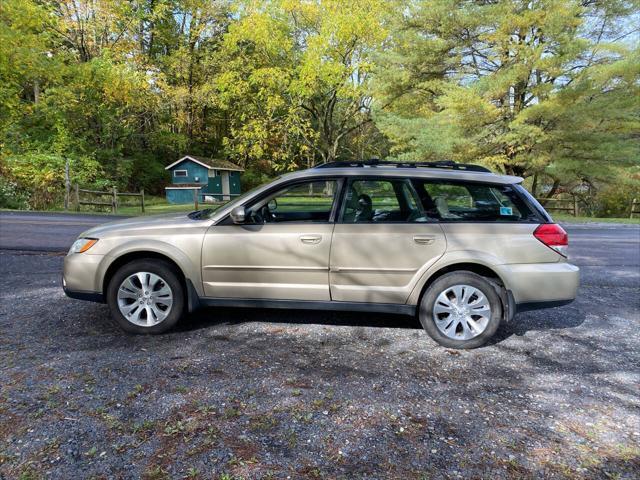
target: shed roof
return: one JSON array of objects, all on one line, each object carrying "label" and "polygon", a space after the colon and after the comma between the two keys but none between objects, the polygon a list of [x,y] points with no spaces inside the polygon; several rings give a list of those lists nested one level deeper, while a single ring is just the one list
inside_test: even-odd
[{"label": "shed roof", "polygon": [[229,161],[222,159],[215,159],[191,155],[186,155],[182,158],[164,168],[168,170],[172,168],[185,160],[190,160],[203,166],[209,169],[223,170],[230,171],[243,171],[245,170]]}]

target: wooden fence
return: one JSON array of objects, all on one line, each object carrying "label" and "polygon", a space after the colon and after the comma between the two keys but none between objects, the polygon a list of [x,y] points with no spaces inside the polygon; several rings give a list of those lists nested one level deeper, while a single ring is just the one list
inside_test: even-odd
[{"label": "wooden fence", "polygon": [[576,196],[571,199],[552,198],[542,199],[537,199],[540,203],[544,203],[544,208],[549,211],[558,211],[565,212],[569,213],[575,217],[579,215],[578,200]]},{"label": "wooden fence", "polygon": [[[144,189],[141,189],[138,193],[130,192],[118,192],[115,186],[109,191],[104,191],[85,189],[81,189],[77,183],[75,186],[75,196],[76,210],[80,211],[81,205],[108,207],[110,208],[113,214],[117,214],[119,203],[119,197],[139,197],[141,212],[145,213],[145,198]],[[84,196],[91,196],[95,199],[91,200],[81,199],[81,193]],[[104,199],[108,196],[108,200]]]}]

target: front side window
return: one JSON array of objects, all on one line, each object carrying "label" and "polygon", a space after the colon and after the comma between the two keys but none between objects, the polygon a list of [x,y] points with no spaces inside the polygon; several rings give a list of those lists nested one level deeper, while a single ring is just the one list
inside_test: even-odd
[{"label": "front side window", "polygon": [[412,223],[429,221],[424,214],[411,183],[407,180],[401,179],[358,179],[349,181],[342,206],[341,219],[342,223]]},{"label": "front side window", "polygon": [[334,201],[337,191],[337,182],[333,180],[296,183],[269,196],[248,207],[248,216],[250,223],[258,224],[263,223],[299,222],[329,222]]},{"label": "front side window", "polygon": [[177,177],[184,177],[188,176],[188,171],[186,170],[175,170],[174,172],[174,176]]},{"label": "front side window", "polygon": [[539,221],[538,217],[531,209],[517,192],[513,185],[493,185],[468,182],[414,180],[413,182],[422,202],[426,215],[437,220],[449,222],[480,221],[510,222],[527,221]]}]

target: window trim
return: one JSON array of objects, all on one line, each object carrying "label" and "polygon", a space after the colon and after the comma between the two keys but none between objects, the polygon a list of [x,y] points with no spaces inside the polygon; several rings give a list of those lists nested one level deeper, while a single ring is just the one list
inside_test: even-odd
[{"label": "window trim", "polygon": [[[188,177],[189,175],[188,170],[186,169],[177,169],[173,171],[174,173],[174,177]],[[184,172],[184,175],[178,175],[178,172]]]}]

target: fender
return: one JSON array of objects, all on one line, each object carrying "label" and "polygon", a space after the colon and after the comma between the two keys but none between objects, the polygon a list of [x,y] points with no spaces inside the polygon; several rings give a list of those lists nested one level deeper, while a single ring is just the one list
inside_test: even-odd
[{"label": "fender", "polygon": [[103,282],[107,271],[110,265],[119,258],[126,254],[140,252],[151,252],[166,256],[178,265],[187,280],[191,282],[198,295],[203,295],[201,270],[199,260],[201,253],[199,248],[197,253],[198,257],[198,262],[188,256],[180,249],[172,244],[156,240],[145,239],[143,240],[132,240],[119,245],[104,256],[98,267],[98,271],[99,285],[96,286],[101,292],[103,289]]},{"label": "fender", "polygon": [[[495,266],[503,263],[496,257],[485,252],[472,250],[460,250],[456,251],[447,251],[439,258],[427,269],[416,283],[406,303],[414,306],[418,304],[423,289],[433,275],[442,269],[455,264],[459,264],[463,263],[480,265],[490,269],[498,275]],[[505,283],[507,289],[510,287]],[[504,279],[500,279],[504,284]]]}]

